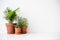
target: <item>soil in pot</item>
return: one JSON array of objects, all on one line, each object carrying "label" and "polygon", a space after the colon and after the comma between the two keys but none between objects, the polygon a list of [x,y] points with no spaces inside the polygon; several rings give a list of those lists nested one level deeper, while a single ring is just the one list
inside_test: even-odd
[{"label": "soil in pot", "polygon": [[15,34],[21,34],[21,28],[15,28]]},{"label": "soil in pot", "polygon": [[13,23],[15,25],[18,23]]},{"label": "soil in pot", "polygon": [[14,34],[14,24],[12,23],[6,23],[7,31],[8,34]]},{"label": "soil in pot", "polygon": [[21,28],[22,34],[26,34],[27,32],[27,26],[23,26],[21,27],[22,29]]}]

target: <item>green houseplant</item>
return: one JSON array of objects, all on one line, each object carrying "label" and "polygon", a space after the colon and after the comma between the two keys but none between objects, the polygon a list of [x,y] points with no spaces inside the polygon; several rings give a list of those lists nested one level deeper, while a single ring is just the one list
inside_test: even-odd
[{"label": "green houseplant", "polygon": [[16,18],[17,17],[16,12],[19,8],[18,8],[14,10],[9,9],[11,8],[6,8],[6,10],[4,12],[5,18],[8,22],[7,24],[6,22],[7,32],[9,34],[13,34],[14,32],[14,23],[13,22]]},{"label": "green houseplant", "polygon": [[23,34],[27,33],[27,27],[28,25],[27,18],[22,18],[22,26],[21,28],[22,30],[21,29],[22,33]]},{"label": "green houseplant", "polygon": [[17,17],[17,24],[15,26],[15,34],[21,34],[21,30],[22,24],[22,17]]}]

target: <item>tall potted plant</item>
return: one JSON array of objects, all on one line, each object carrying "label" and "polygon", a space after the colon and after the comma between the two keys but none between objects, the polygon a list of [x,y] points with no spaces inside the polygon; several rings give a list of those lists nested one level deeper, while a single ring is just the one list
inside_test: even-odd
[{"label": "tall potted plant", "polygon": [[26,18],[22,18],[22,26],[21,28],[22,30],[21,29],[22,33],[23,34],[27,33],[27,29],[28,23]]},{"label": "tall potted plant", "polygon": [[14,32],[14,23],[13,22],[16,18],[17,17],[16,12],[19,8],[18,8],[14,10],[9,9],[11,8],[7,8],[4,12],[5,18],[8,22],[7,24],[6,22],[7,32],[9,34],[13,34]]},{"label": "tall potted plant", "polygon": [[17,17],[17,24],[15,26],[15,34],[21,34],[21,30],[22,22],[21,16],[20,18],[18,17]]}]

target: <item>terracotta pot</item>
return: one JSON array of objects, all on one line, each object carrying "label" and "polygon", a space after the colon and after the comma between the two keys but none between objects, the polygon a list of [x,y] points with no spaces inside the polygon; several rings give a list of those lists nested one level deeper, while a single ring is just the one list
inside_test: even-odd
[{"label": "terracotta pot", "polygon": [[21,32],[22,30],[22,34],[26,34],[27,32],[27,26],[23,26],[20,28],[22,28]]},{"label": "terracotta pot", "polygon": [[15,28],[15,34],[21,34],[21,28]]},{"label": "terracotta pot", "polygon": [[6,23],[7,31],[8,34],[14,34],[14,24],[12,23]]}]

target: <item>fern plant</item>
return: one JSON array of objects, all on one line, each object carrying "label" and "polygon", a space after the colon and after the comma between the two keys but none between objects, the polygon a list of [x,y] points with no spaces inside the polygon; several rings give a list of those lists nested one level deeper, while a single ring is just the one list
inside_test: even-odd
[{"label": "fern plant", "polygon": [[22,27],[22,17],[17,17],[17,25],[16,23],[15,28],[19,28]]},{"label": "fern plant", "polygon": [[22,26],[27,26],[28,25],[27,18],[22,18]]},{"label": "fern plant", "polygon": [[16,11],[20,8],[18,8],[14,10],[9,9],[11,8],[6,8],[5,12],[4,10],[5,19],[8,20],[9,23],[13,23],[14,19],[16,19],[17,15],[16,16]]},{"label": "fern plant", "polygon": [[16,28],[18,28],[23,26],[27,26],[28,25],[27,20],[26,18],[18,17],[17,19],[17,23],[15,27]]}]

